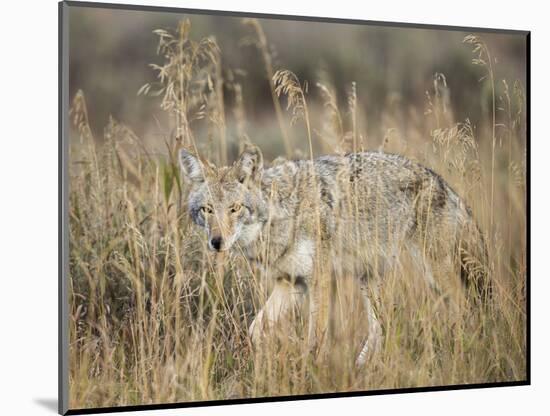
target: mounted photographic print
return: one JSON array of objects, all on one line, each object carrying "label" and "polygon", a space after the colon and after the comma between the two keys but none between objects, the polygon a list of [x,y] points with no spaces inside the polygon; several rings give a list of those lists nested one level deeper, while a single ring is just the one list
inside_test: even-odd
[{"label": "mounted photographic print", "polygon": [[529,278],[529,32],[179,9],[68,1],[60,5],[60,413],[84,413],[518,385],[530,384]]}]

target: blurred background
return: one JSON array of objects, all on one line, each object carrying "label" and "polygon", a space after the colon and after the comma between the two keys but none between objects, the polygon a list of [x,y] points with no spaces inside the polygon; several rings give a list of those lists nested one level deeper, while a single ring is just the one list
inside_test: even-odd
[{"label": "blurred background", "polygon": [[[463,39],[469,32],[343,24],[259,19],[265,34],[275,70],[283,68],[294,72],[302,84],[308,83],[307,101],[311,107],[324,105],[316,82],[332,85],[339,105],[345,109],[352,82],[356,83],[358,102],[358,131],[368,139],[366,147],[377,147],[393,129],[405,137],[409,125],[425,115],[428,95],[434,93],[434,73],[444,73],[449,103],[456,121],[470,120],[474,128],[491,114],[491,89],[489,83],[482,82],[487,73],[485,68],[472,64],[472,45],[463,44]],[[99,142],[110,116],[127,125],[145,142],[155,142],[162,136],[173,134],[167,114],[160,109],[161,98],[136,95],[141,86],[156,79],[157,73],[149,64],[162,64],[164,57],[157,55],[158,36],[152,30],[176,28],[180,19],[189,18],[191,22],[190,39],[214,38],[221,49],[221,61],[225,79],[230,71],[242,87],[242,107],[247,125],[244,129],[254,142],[275,143],[280,135],[266,72],[259,49],[249,41],[255,33],[237,17],[230,17],[100,9],[70,7],[70,93],[72,98],[79,89],[85,93],[92,131]],[[524,36],[517,34],[496,34],[482,33],[481,37],[488,47],[495,61],[495,84],[498,108],[503,86],[500,80],[507,79],[510,86],[518,79],[525,86],[526,48]],[[224,91],[228,143],[235,142],[235,117],[231,109],[235,98],[231,91]],[[322,125],[323,112],[311,111],[312,126]],[[293,129],[294,141],[302,142],[303,129]],[[267,144],[264,149],[274,157],[281,150]],[[283,111],[287,101],[282,100]]]}]

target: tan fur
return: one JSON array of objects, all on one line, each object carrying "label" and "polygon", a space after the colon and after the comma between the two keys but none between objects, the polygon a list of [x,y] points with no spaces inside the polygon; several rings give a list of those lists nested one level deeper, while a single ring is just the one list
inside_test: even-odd
[{"label": "tan fur", "polygon": [[[369,319],[369,336],[357,360],[358,364],[364,363],[370,353],[381,346],[381,330],[366,288],[372,276],[383,276],[405,250],[420,263],[431,286],[436,286],[427,260],[459,255],[465,247],[484,247],[481,235],[466,206],[452,189],[434,172],[401,156],[373,152],[321,157],[314,161],[306,160],[280,162],[264,170],[262,154],[256,146],[248,147],[233,166],[216,169],[205,165],[184,150],[180,155],[182,170],[192,185],[189,195],[189,212],[197,224],[205,228],[212,249],[216,238],[222,239],[219,250],[233,250],[262,265],[276,281],[273,293],[250,327],[250,332],[254,342],[260,340],[263,330],[276,322],[308,293],[307,287],[316,283],[315,274],[316,260],[328,261],[335,276],[356,275],[361,286]],[[310,342],[314,343],[313,321],[316,309],[314,300],[310,295]],[[470,278],[476,286],[481,279],[470,266]],[[477,249],[482,264],[484,249]],[[211,211],[205,214],[204,207]],[[295,290],[291,288],[298,281]]]}]

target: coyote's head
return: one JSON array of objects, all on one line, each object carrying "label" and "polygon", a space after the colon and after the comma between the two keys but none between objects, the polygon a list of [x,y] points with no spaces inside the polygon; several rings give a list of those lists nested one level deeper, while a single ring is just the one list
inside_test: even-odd
[{"label": "coyote's head", "polygon": [[256,240],[266,219],[266,205],[261,198],[260,181],[263,168],[263,158],[261,152],[257,147],[249,145],[232,166],[222,167],[216,167],[208,162],[202,161],[187,151],[182,149],[179,154],[179,160],[184,180],[191,186],[188,199],[188,209],[192,220],[206,231],[209,249],[219,251],[229,250],[236,243],[244,247]]}]

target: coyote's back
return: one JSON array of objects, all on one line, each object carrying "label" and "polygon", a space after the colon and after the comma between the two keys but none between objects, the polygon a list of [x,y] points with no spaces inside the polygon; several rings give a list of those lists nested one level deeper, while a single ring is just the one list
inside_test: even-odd
[{"label": "coyote's back", "polygon": [[[401,156],[377,152],[364,152],[338,156],[323,156],[313,161],[289,161],[265,170],[262,180],[263,192],[271,192],[275,215],[295,216],[298,230],[293,233],[313,234],[317,232],[330,248],[337,263],[334,267],[342,271],[363,274],[383,271],[397,261],[401,252],[407,251],[415,257],[428,257],[434,260],[457,261],[464,282],[476,288],[480,295],[485,295],[489,287],[486,281],[487,255],[485,243],[468,207],[446,182],[430,169]],[[284,239],[290,237],[285,234],[280,237]]]}]

